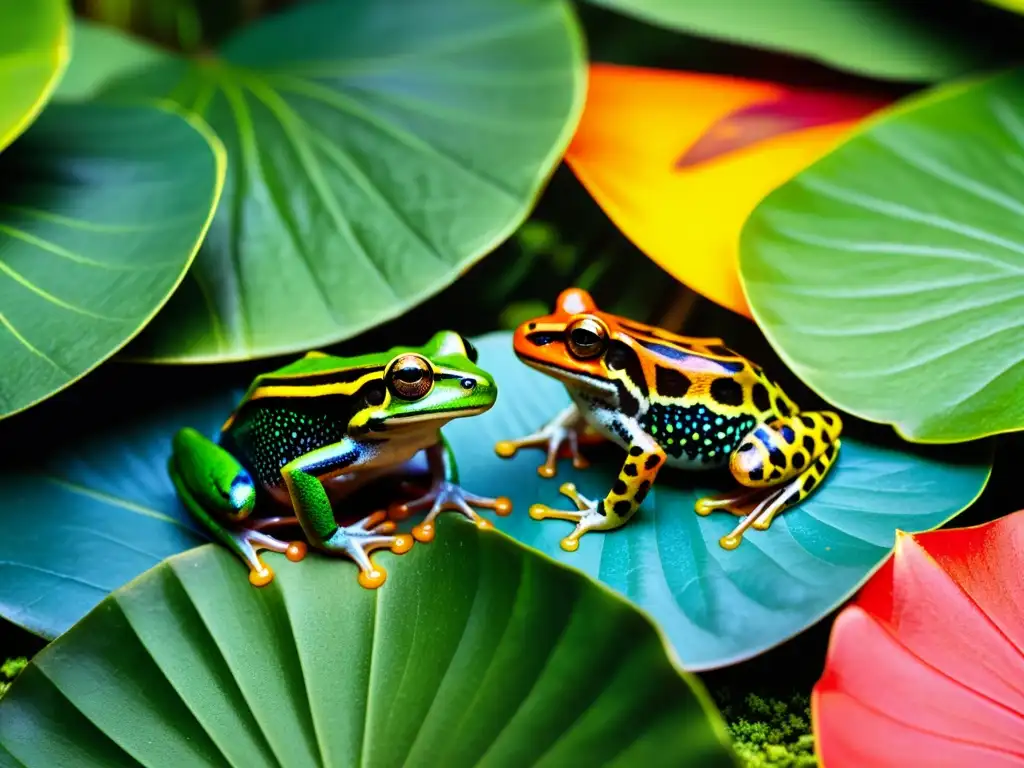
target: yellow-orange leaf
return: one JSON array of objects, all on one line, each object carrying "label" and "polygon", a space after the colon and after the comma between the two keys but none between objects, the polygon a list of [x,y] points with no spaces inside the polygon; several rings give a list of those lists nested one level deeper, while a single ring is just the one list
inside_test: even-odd
[{"label": "yellow-orange leaf", "polygon": [[772,83],[721,76],[600,64],[590,66],[589,90],[584,114],[564,159],[597,202],[629,239],[672,276],[719,304],[749,317],[750,313],[737,276],[739,230],[752,210],[764,196],[840,143],[862,118],[886,104],[880,100],[838,93],[795,89]]}]

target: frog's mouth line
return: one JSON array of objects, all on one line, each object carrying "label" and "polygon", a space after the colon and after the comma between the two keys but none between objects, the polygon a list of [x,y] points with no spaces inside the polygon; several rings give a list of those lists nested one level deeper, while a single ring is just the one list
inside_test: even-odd
[{"label": "frog's mouth line", "polygon": [[411,415],[400,415],[392,416],[382,423],[383,431],[387,431],[388,425],[392,423],[411,424],[419,422],[436,421],[446,418],[466,417],[481,414],[489,410],[491,405],[460,408],[452,408],[441,411],[422,413]]},{"label": "frog's mouth line", "polygon": [[568,384],[582,386],[603,391],[608,389],[607,382],[597,377],[563,368],[553,364],[544,362],[521,353],[515,353],[523,363],[539,371]]}]

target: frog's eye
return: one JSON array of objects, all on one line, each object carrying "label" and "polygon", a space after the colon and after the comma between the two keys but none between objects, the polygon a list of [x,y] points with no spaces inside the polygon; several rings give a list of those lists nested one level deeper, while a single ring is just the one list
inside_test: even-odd
[{"label": "frog's eye", "polygon": [[590,318],[582,318],[572,323],[567,329],[567,345],[571,353],[578,358],[585,359],[596,357],[603,353],[607,345],[607,333],[603,325]]},{"label": "frog's eye", "polygon": [[385,377],[389,388],[396,397],[406,400],[417,400],[423,397],[432,389],[434,381],[433,370],[428,362],[422,356],[409,354],[398,357],[390,366]]},{"label": "frog's eye", "polygon": [[478,361],[478,352],[474,345],[464,336],[459,336],[466,350],[467,357],[471,363],[476,364]]}]

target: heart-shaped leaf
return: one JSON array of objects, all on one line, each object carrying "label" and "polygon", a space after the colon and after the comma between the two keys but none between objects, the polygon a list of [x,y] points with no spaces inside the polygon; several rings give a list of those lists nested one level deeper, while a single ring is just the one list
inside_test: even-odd
[{"label": "heart-shaped leaf", "polygon": [[167,61],[167,52],[121,30],[78,17],[73,21],[73,37],[72,66],[67,68],[53,95],[54,101],[71,101],[95,98],[116,79],[151,66],[158,65]]},{"label": "heart-shaped leaf", "polygon": [[104,600],[91,614],[35,657],[0,702],[0,747],[26,768],[88,763],[101,765],[390,766],[413,765],[475,766],[588,765],[734,766],[723,724],[700,685],[675,667],[652,623],[610,592],[495,533],[482,533],[463,520],[441,519],[436,541],[400,557],[388,555],[391,578],[378,591],[360,588],[346,563],[313,555],[298,565],[273,557],[277,579],[262,590],[250,586],[234,556],[212,544],[172,558]]},{"label": "heart-shaped leaf", "polygon": [[920,765],[1018,767],[1024,764],[1024,604],[1019,587],[1024,565],[1024,511],[980,526],[900,536],[893,555],[864,588],[854,604],[844,609],[834,624],[825,670],[812,695],[814,728],[822,762],[830,768]]},{"label": "heart-shaped leaf", "polygon": [[[562,0],[330,0],[300,5],[242,29],[213,57],[192,61],[167,57],[159,64],[140,67],[134,55],[102,92],[111,97],[166,96],[203,115],[225,143],[230,158],[224,201],[194,269],[165,311],[130,350],[132,357],[163,360],[228,360],[291,352],[344,339],[395,317],[443,288],[503,240],[522,222],[567,145],[581,109],[585,74],[580,34],[570,6]],[[101,45],[76,50],[76,65],[107,55]]]},{"label": "heart-shaped leaf", "polygon": [[990,472],[990,446],[972,446],[961,452],[904,452],[844,435],[839,460],[821,488],[805,502],[783,514],[767,532],[750,532],[733,552],[721,548],[718,541],[735,526],[735,518],[724,513],[701,517],[693,511],[696,500],[721,490],[708,481],[732,488],[735,482],[711,475],[664,469],[637,515],[619,531],[584,536],[576,553],[563,552],[558,543],[571,529],[571,523],[531,520],[527,511],[533,502],[571,509],[571,503],[557,491],[562,482],[573,481],[585,497],[600,498],[608,493],[622,465],[623,453],[616,448],[610,457],[581,472],[563,460],[554,479],[543,479],[536,471],[544,456],[539,450],[524,450],[511,461],[494,456],[494,442],[531,433],[570,403],[562,385],[520,363],[512,354],[510,334],[493,334],[477,341],[481,365],[499,381],[499,399],[491,412],[450,424],[445,430],[455,449],[463,484],[477,494],[508,494],[515,504],[511,517],[494,519],[496,526],[519,540],[602,581],[647,611],[664,629],[687,669],[708,669],[744,660],[787,640],[835,609],[883,562],[894,543],[896,530],[926,530],[944,523],[970,504],[983,488]]},{"label": "heart-shaped leaf", "polygon": [[694,73],[597,64],[591,66],[585,111],[564,159],[586,188],[625,235],[670,275],[721,305],[745,315],[750,315],[738,278],[739,237],[743,223],[762,197],[838,144],[865,115],[882,106],[883,102],[836,93],[793,89],[773,83]]},{"label": "heart-shaped leaf", "polygon": [[981,42],[957,34],[958,30],[940,27],[927,17],[928,9],[915,16],[912,5],[883,2],[796,0],[751,4],[746,0],[590,0],[595,3],[658,25],[686,32],[820,60],[830,65],[875,78],[918,81],[937,80],[963,73],[984,65],[989,55]]},{"label": "heart-shaped leaf", "polygon": [[192,261],[216,208],[224,176],[224,153],[218,141],[201,122],[152,106],[116,106],[85,103],[74,105],[52,104],[17,143],[0,155],[0,358],[0,417],[22,410],[71,384],[120,349],[147,324],[179,284]]},{"label": "heart-shaped leaf", "polygon": [[[569,524],[533,521],[527,514],[531,503],[566,505],[557,489],[562,481],[573,480],[586,495],[601,496],[608,491],[622,464],[618,452],[583,472],[564,462],[556,479],[542,479],[536,472],[541,453],[528,451],[509,461],[494,454],[495,442],[532,431],[568,403],[564,387],[516,361],[507,332],[477,339],[481,365],[498,379],[499,398],[486,414],[452,422],[443,430],[453,444],[463,485],[473,493],[509,496],[515,504],[511,516],[493,518],[498,529],[602,581],[648,611],[658,621],[688,668],[712,668],[748,658],[791,637],[834,609],[883,561],[893,544],[896,529],[926,530],[947,521],[979,494],[989,474],[987,446],[944,454],[945,459],[898,451],[844,437],[840,460],[823,487],[807,502],[783,514],[767,533],[751,532],[736,551],[725,552],[717,542],[735,523],[728,514],[701,518],[694,513],[695,500],[715,490],[700,483],[715,479],[665,469],[638,515],[622,531],[585,536],[577,553],[563,553],[558,544]],[[188,397],[197,380],[183,376],[148,394],[161,400],[161,408],[125,408],[99,419],[100,427],[40,441],[37,428],[24,427],[41,446],[0,473],[0,531],[0,562],[9,563],[0,582],[0,614],[44,636],[54,637],[92,608],[105,594],[169,555],[199,541],[166,473],[172,434],[183,425],[214,435],[237,400],[238,391]],[[75,414],[87,406],[77,402],[65,404]]]},{"label": "heart-shaped leaf", "polygon": [[69,13],[66,0],[34,0],[29,3],[8,2],[0,6],[0,152],[30,125],[45,105],[65,68],[68,60]]},{"label": "heart-shaped leaf", "polygon": [[1024,301],[1024,241],[1018,223],[1024,203],[1024,69],[981,80],[940,88],[877,117],[858,135],[766,198],[751,216],[741,236],[741,275],[755,318],[779,354],[804,381],[837,407],[871,420],[894,424],[909,439],[924,442],[961,441],[1024,427],[1024,337],[1019,332]]}]

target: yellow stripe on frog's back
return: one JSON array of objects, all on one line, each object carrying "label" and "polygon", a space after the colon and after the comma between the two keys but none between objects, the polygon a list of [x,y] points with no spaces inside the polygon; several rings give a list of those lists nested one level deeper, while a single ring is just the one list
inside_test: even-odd
[{"label": "yellow stripe on frog's back", "polygon": [[[282,376],[271,374],[258,377],[235,410],[221,427],[221,431],[230,428],[243,405],[254,400],[269,398],[313,398],[326,396],[353,395],[369,382],[381,378],[381,366],[372,366],[361,370],[346,368],[333,371],[319,371],[312,374],[302,374]],[[313,383],[314,376],[324,379],[323,383]],[[344,376],[339,380],[331,381],[332,376]],[[300,383],[302,379],[306,379],[307,383]]]}]

